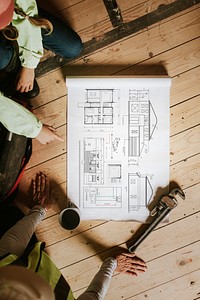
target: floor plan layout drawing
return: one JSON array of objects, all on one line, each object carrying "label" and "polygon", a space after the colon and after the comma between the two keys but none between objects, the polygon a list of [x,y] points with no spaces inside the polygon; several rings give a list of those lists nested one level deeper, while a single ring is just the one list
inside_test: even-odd
[{"label": "floor plan layout drawing", "polygon": [[113,94],[113,90],[105,89],[87,89],[86,92],[86,104],[84,110],[84,120],[85,124],[113,124]]},{"label": "floor plan layout drawing", "polygon": [[148,218],[149,212],[148,207],[160,188],[168,186],[169,180],[169,100],[171,79],[167,77],[156,78],[118,77],[71,77],[65,79],[68,91],[68,130],[67,135],[68,139],[67,160],[67,184],[68,198],[80,208],[83,220],[134,220],[143,222]]}]

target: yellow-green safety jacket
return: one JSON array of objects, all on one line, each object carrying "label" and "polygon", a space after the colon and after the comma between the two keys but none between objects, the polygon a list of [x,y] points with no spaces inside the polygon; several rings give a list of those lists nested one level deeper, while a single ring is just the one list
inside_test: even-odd
[{"label": "yellow-green safety jacket", "polygon": [[0,267],[10,265],[14,265],[23,266],[27,268],[32,270],[42,277],[51,286],[54,291],[56,300],[75,300],[71,289],[69,285],[59,270],[48,255],[43,251],[46,243],[38,242],[33,246],[26,249],[24,253],[20,258],[13,254],[7,254],[0,258]]}]

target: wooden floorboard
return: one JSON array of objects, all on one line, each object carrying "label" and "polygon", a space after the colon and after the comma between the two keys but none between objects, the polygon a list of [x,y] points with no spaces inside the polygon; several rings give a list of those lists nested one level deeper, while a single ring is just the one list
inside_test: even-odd
[{"label": "wooden floorboard", "polygon": [[[84,45],[84,49],[80,56],[85,56],[93,52],[109,45],[115,42],[146,29],[150,29],[148,28],[176,14],[193,7],[196,4],[200,2],[200,0],[189,0],[185,1],[179,0],[176,1],[169,1],[164,5],[158,5],[159,1],[157,1],[157,10],[153,11],[147,13],[143,11],[143,15],[134,20],[127,23],[123,23],[123,26],[120,26],[111,30],[110,31],[106,24],[98,33],[94,32],[92,38],[86,41],[83,38]],[[37,73],[41,75],[51,70],[62,66],[74,60],[72,59],[61,59],[57,55],[49,59],[49,64],[42,62],[39,67]],[[88,27],[86,28],[86,32],[93,32],[94,25],[92,25],[92,28]],[[81,38],[85,34],[75,28],[81,35]],[[109,17],[105,24],[109,23]],[[97,23],[98,31],[100,25]],[[85,22],[82,23],[85,24]]]},{"label": "wooden floorboard", "polygon": [[[153,300],[194,300],[200,297],[199,277],[200,273],[200,204],[199,200],[200,182],[200,42],[200,8],[199,1],[184,0],[180,1],[154,0],[150,1],[140,0],[132,1],[118,0],[117,3],[121,11],[123,22],[133,26],[143,21],[143,27],[133,29],[124,36],[116,33],[117,29],[113,27],[103,1],[98,2],[98,16],[96,12],[97,1],[81,0],[62,0],[58,1],[50,0],[48,4],[48,9],[71,24],[74,29],[78,31],[86,45],[87,51],[75,60],[65,60],[60,63],[58,58],[49,53],[39,67],[38,80],[41,90],[40,95],[32,101],[34,112],[43,122],[56,127],[59,134],[66,140],[62,143],[53,142],[46,146],[40,145],[37,141],[33,141],[33,154],[20,184],[21,199],[30,198],[29,189],[31,178],[39,171],[43,171],[49,176],[55,201],[53,207],[49,210],[45,219],[39,226],[37,230],[38,238],[46,241],[46,250],[61,270],[77,296],[85,289],[103,261],[117,246],[126,247],[126,243],[142,225],[138,222],[84,221],[75,231],[66,231],[58,224],[58,214],[65,206],[67,187],[66,163],[67,151],[67,121],[66,117],[67,105],[67,91],[65,81],[66,76],[101,75],[143,75],[143,76],[168,74],[172,79],[170,98],[170,182],[176,181],[186,194],[186,200],[180,200],[178,207],[171,212],[168,223],[162,224],[143,242],[137,250],[137,254],[147,261],[148,271],[143,275],[135,279],[115,273],[105,300],[131,299],[136,300],[148,299]],[[114,38],[107,39],[111,33],[115,33]],[[44,1],[39,1],[43,6],[47,5]],[[178,9],[172,12],[171,7]],[[101,35],[102,41],[97,40]],[[151,20],[146,22],[148,16]],[[168,12],[162,12],[168,8]],[[154,22],[149,22],[154,18]]]}]

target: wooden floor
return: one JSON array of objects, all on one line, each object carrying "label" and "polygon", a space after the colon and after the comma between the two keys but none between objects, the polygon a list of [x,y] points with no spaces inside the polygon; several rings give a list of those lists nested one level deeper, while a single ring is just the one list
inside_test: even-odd
[{"label": "wooden floor", "polygon": [[[68,22],[80,35],[85,45],[85,49],[80,57],[75,60],[65,60],[59,59],[50,53],[46,54],[46,60],[39,65],[38,77],[41,93],[33,102],[34,112],[43,122],[55,126],[59,134],[65,138],[65,142],[54,142],[45,146],[40,145],[37,141],[33,141],[33,154],[21,183],[21,192],[28,195],[31,178],[39,171],[43,171],[49,176],[56,203],[48,213],[46,218],[38,228],[37,232],[39,239],[46,241],[46,250],[69,282],[76,296],[83,292],[100,266],[102,259],[106,258],[116,245],[126,247],[126,241],[130,239],[141,224],[134,222],[113,222],[85,221],[75,230],[71,232],[63,230],[58,223],[58,212],[65,207],[66,199],[66,130],[67,92],[65,84],[65,77],[71,75],[155,75],[168,74],[172,79],[170,106],[170,180],[178,183],[187,195],[185,201],[180,201],[179,206],[171,212],[169,223],[158,227],[140,246],[137,250],[137,254],[147,261],[148,271],[136,279],[116,273],[113,277],[106,299],[113,300],[123,299],[180,300],[191,300],[200,299],[200,138],[200,8],[199,1],[141,0],[116,0],[122,12],[119,18],[114,16],[110,19],[104,3],[110,1],[92,0],[52,0],[47,2],[48,9]],[[113,27],[111,20],[119,23]],[[40,1],[44,7],[44,1]]]}]

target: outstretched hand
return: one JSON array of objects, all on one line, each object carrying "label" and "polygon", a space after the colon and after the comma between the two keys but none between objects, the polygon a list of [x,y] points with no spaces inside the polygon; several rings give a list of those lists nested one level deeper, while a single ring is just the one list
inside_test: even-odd
[{"label": "outstretched hand", "polygon": [[56,129],[53,127],[45,124],[44,123],[40,132],[35,138],[36,139],[42,144],[47,144],[52,141],[54,140],[63,141],[64,141],[64,139],[58,135],[56,133]]},{"label": "outstretched hand", "polygon": [[33,206],[35,205],[39,205],[45,208],[46,210],[51,207],[51,205],[50,188],[49,181],[46,175],[41,172],[36,175],[36,179],[33,179],[32,182],[33,200]]},{"label": "outstretched hand", "polygon": [[134,276],[138,276],[138,274],[143,273],[146,271],[147,267],[145,262],[140,258],[135,255],[135,253],[131,253],[124,251],[120,251],[115,254],[115,257],[117,261],[117,266],[116,271],[122,273],[123,273]]}]

